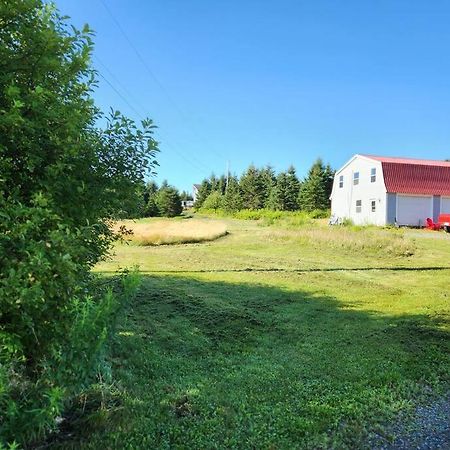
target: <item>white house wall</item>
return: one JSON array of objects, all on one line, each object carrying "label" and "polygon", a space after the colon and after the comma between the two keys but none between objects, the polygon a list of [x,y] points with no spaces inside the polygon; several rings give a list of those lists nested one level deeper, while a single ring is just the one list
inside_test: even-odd
[{"label": "white house wall", "polygon": [[[369,224],[382,225],[386,225],[386,204],[387,200],[386,189],[384,181],[381,162],[370,159],[359,155],[357,155],[335,174],[331,199],[331,212],[334,216],[342,219],[347,218],[351,219],[355,224],[362,225]],[[371,169],[376,167],[376,181],[371,183]],[[359,172],[359,184],[353,185],[353,177],[355,172]],[[356,201],[361,199],[361,212],[356,212]],[[376,210],[372,213],[371,204],[372,200],[375,200]],[[343,176],[343,188],[339,187],[340,176]]]}]

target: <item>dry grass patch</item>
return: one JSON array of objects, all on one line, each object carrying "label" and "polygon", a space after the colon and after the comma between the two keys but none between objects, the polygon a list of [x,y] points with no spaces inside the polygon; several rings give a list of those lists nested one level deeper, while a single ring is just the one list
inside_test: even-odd
[{"label": "dry grass patch", "polygon": [[158,219],[156,220],[147,220],[137,221],[127,220],[119,222],[116,226],[118,228],[123,225],[133,233],[126,239],[139,245],[146,246],[168,245],[173,244],[196,243],[210,241],[217,239],[227,234],[227,229],[225,223],[216,221],[196,220],[197,219],[183,220]]}]

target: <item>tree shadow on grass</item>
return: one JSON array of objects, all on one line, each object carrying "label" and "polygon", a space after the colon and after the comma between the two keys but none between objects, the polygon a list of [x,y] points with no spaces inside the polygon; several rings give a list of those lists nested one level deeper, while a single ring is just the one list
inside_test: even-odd
[{"label": "tree shadow on grass", "polygon": [[363,448],[372,430],[382,434],[383,424],[427,395],[433,395],[447,388],[450,363],[449,333],[442,330],[446,319],[419,315],[388,316],[354,309],[332,297],[315,296],[303,291],[289,291],[265,285],[207,281],[177,276],[152,276],[146,275],[138,296],[125,309],[113,346],[111,360],[114,379],[122,394],[123,408],[92,427],[85,423],[82,430],[75,425],[70,439],[54,443],[53,448],[98,448],[98,444],[110,448]]}]

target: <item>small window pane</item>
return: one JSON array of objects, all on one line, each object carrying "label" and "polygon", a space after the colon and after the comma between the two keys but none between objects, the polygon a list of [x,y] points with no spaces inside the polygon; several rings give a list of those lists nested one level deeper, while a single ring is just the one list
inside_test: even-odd
[{"label": "small window pane", "polygon": [[339,188],[343,188],[343,177],[342,174],[339,178]]},{"label": "small window pane", "polygon": [[372,168],[371,171],[371,181],[372,183],[376,181],[376,168]]},{"label": "small window pane", "polygon": [[373,200],[371,202],[371,210],[372,212],[376,212],[376,202],[377,201]]},{"label": "small window pane", "polygon": [[362,201],[360,200],[356,200],[356,213],[361,213],[362,205]]},{"label": "small window pane", "polygon": [[353,176],[353,183],[354,185],[358,185],[359,183],[359,172],[355,172]]}]

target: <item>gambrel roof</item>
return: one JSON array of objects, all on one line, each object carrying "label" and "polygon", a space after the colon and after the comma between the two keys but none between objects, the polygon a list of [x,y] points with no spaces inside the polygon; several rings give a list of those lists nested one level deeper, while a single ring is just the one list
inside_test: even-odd
[{"label": "gambrel roof", "polygon": [[442,161],[416,159],[404,158],[384,157],[369,155],[360,155],[370,159],[381,162],[387,192],[392,193],[418,194],[429,195],[450,195],[450,162]]}]

